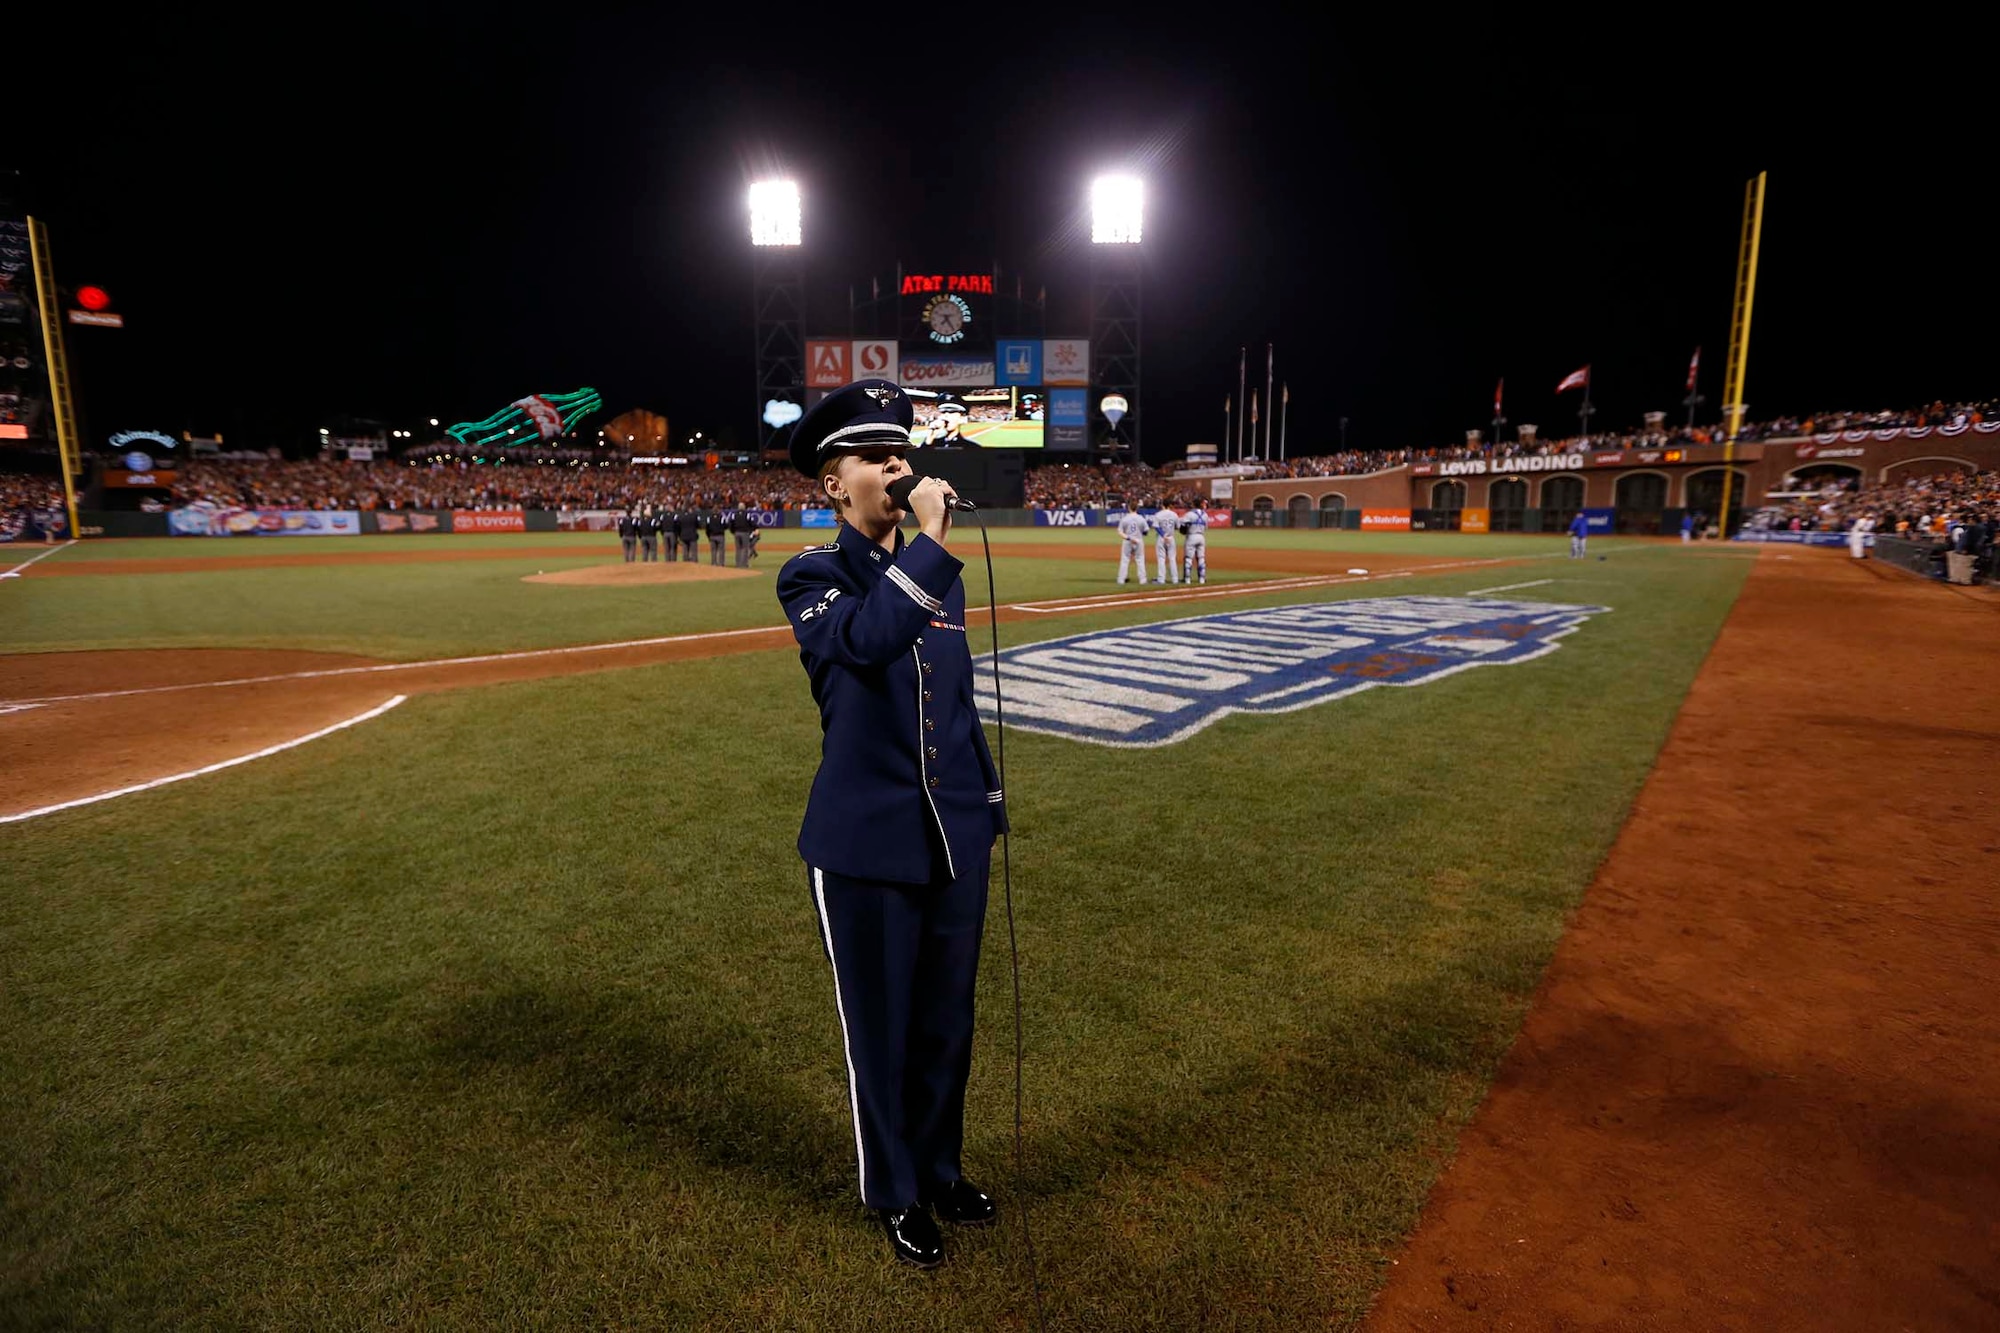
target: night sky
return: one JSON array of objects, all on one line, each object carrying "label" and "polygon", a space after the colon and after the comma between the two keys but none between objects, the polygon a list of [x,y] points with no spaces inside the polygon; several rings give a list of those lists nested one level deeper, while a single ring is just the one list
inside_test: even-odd
[{"label": "night sky", "polygon": [[999,267],[1050,293],[1048,334],[1087,333],[1087,182],[1101,169],[1134,168],[1148,179],[1144,356],[1146,457],[1158,463],[1219,434],[1243,345],[1260,386],[1267,342],[1290,391],[1289,452],[1351,447],[1454,444],[1489,418],[1495,379],[1506,376],[1509,418],[1570,434],[1577,396],[1552,392],[1567,371],[1593,363],[1597,430],[1636,427],[1647,408],[1678,418],[1688,354],[1701,343],[1709,420],[1720,400],[1744,180],[1771,173],[1748,387],[1752,417],[2000,396],[1989,304],[1996,289],[1994,113],[1946,35],[1866,31],[1761,40],[1671,8],[1573,27],[1450,18],[1428,8],[1390,26],[1318,28],[1232,6],[1217,29],[1154,9],[1146,21],[1068,20],[1058,7],[952,9],[885,9],[881,26],[760,11],[755,22],[677,22],[664,7],[594,19],[574,5],[478,11],[412,5],[395,16],[337,7],[279,38],[268,24],[155,18],[45,33],[52,61],[15,62],[20,82],[0,165],[24,171],[65,283],[108,287],[129,327],[71,332],[87,435],[147,426],[297,448],[341,413],[405,424],[484,417],[520,394],[598,387],[609,415],[638,406],[667,414],[675,431],[751,441],[754,372],[745,185],[770,169],[795,173],[805,191],[810,333],[847,331],[847,287],[896,268]]}]

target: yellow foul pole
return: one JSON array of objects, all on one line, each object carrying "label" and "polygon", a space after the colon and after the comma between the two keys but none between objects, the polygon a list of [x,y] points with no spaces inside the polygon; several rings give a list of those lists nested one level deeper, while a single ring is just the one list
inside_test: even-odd
[{"label": "yellow foul pole", "polygon": [[1762,172],[1747,182],[1724,396],[1725,428],[1724,480],[1718,525],[1722,536],[1727,537],[1733,478],[1734,447],[1740,432],[1745,406],[1743,393],[1761,237],[1761,225],[1765,194],[1766,173]]},{"label": "yellow foul pole", "polygon": [[38,218],[28,217],[32,265],[34,270],[51,395],[71,540],[81,536],[74,484],[74,473],[80,469],[80,451],[61,318],[60,297],[54,281],[46,228]]}]

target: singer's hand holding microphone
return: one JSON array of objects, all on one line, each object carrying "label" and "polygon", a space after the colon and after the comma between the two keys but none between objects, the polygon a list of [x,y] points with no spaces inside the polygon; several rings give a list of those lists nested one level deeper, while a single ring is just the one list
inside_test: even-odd
[{"label": "singer's hand holding microphone", "polygon": [[950,529],[950,510],[972,512],[977,508],[974,504],[957,496],[948,483],[937,477],[925,478],[910,474],[898,478],[887,487],[887,494],[896,504],[916,517],[923,532],[941,543]]}]

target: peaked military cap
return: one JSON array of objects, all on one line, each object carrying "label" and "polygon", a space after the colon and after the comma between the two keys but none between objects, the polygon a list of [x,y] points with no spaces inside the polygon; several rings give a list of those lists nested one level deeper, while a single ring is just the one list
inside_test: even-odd
[{"label": "peaked military cap", "polygon": [[940,399],[937,408],[938,413],[943,414],[967,415],[968,410],[966,404],[960,399],[955,396],[947,394]]},{"label": "peaked military cap", "polygon": [[843,451],[888,447],[910,448],[914,412],[908,396],[890,380],[876,378],[859,380],[830,392],[795,424],[789,448],[791,461],[805,475],[815,478],[828,457]]}]

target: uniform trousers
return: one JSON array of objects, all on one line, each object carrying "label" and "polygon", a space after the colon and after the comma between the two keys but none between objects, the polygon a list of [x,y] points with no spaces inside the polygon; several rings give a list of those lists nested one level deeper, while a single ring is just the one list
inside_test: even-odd
[{"label": "uniform trousers", "polygon": [[722,538],[716,537],[710,537],[710,564],[719,566],[724,564],[724,543]]},{"label": "uniform trousers", "polygon": [[1178,583],[1179,577],[1175,554],[1175,541],[1170,537],[1159,537],[1155,542],[1156,561],[1159,571],[1159,583]]},{"label": "uniform trousers", "polygon": [[808,867],[809,881],[835,983],[835,997],[843,1038],[863,1204],[871,1208],[903,1209],[960,1178],[965,1092],[971,1061],[976,973],[986,909],[989,851],[958,875],[926,886],[872,882]]},{"label": "uniform trousers", "polygon": [[1205,537],[1190,537],[1185,544],[1185,578],[1190,581],[1198,578],[1201,582],[1206,583]]},{"label": "uniform trousers", "polygon": [[621,538],[624,562],[633,562],[635,558],[636,538],[627,536]]},{"label": "uniform trousers", "polygon": [[680,544],[683,559],[689,562],[694,562],[697,558],[697,539],[690,537],[682,540]]},{"label": "uniform trousers", "polygon": [[1127,580],[1128,568],[1136,566],[1137,580],[1142,585],[1147,582],[1145,550],[1138,539],[1121,539],[1121,552],[1117,582],[1123,585]]}]

